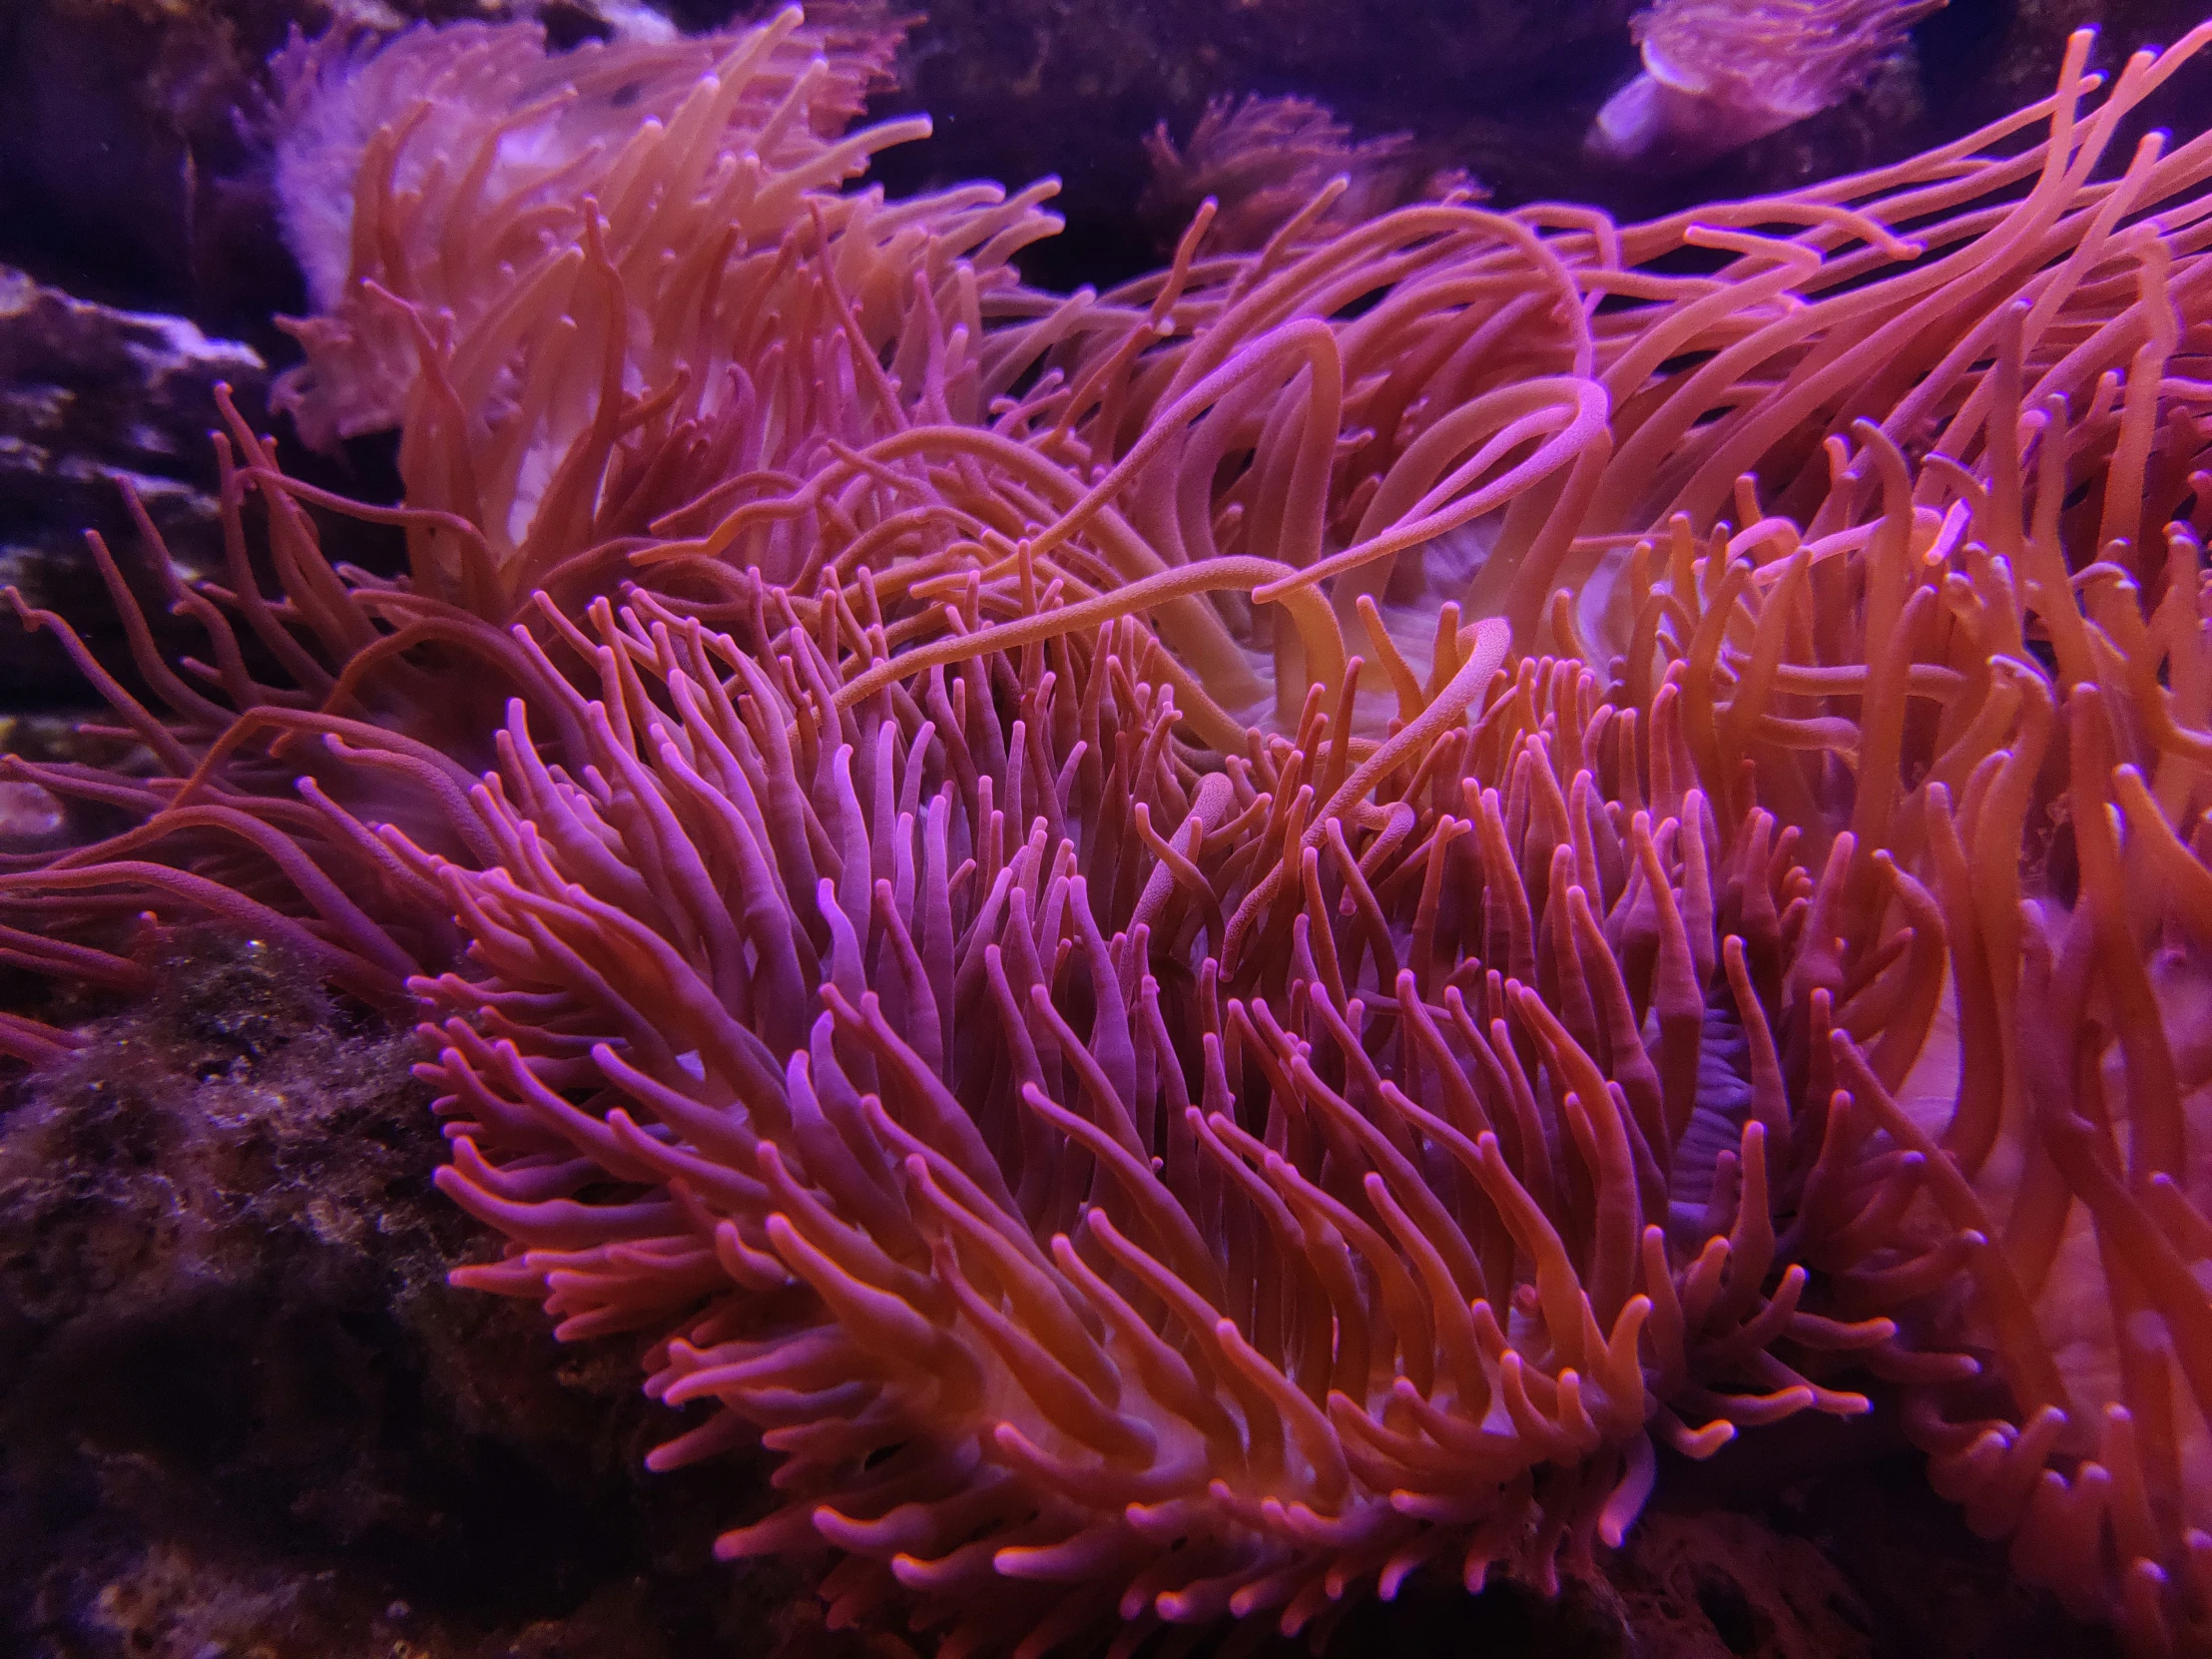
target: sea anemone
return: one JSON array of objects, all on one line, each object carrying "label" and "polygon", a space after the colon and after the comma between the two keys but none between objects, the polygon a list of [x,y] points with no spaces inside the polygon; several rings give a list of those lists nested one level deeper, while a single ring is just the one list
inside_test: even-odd
[{"label": "sea anemone", "polygon": [[1893,966],[1879,942],[1829,936],[1849,849],[1815,883],[1763,811],[1721,819],[1698,788],[1670,698],[1649,725],[1598,701],[1586,668],[1530,661],[1471,728],[1456,713],[1496,673],[1505,630],[1482,625],[1430,717],[1356,766],[1317,695],[1299,734],[1206,775],[1178,763],[1171,692],[1145,672],[1160,648],[1129,622],[1068,632],[1053,613],[974,632],[959,663],[857,684],[770,590],[776,633],[741,644],[652,606],[594,613],[600,697],[568,708],[586,744],[549,767],[518,703],[469,830],[502,849],[488,868],[384,844],[448,895],[471,941],[462,970],[419,983],[454,1160],[440,1186],[512,1242],[460,1283],[543,1300],[566,1338],[651,1330],[650,1393],[717,1408],[653,1455],[663,1468],[759,1439],[782,1455],[777,1511],[719,1540],[724,1557],[831,1543],[847,1558],[825,1585],[839,1623],[907,1590],[950,1647],[1041,1654],[1120,1615],[1127,1649],[1152,1625],[1269,1613],[1294,1634],[1372,1580],[1385,1594],[1432,1560],[1475,1589],[1494,1564],[1549,1585],[1555,1553],[1618,1540],[1651,1485],[1651,1434],[1694,1456],[1798,1409],[1864,1410],[1864,1396],[1812,1381],[1846,1355],[1902,1378],[1956,1375],[1956,1363],[1897,1352],[1890,1321],[1838,1322],[1807,1309],[1805,1255],[1843,1246],[1884,1184],[1823,1124],[1834,1007],[1886,1010],[1857,1040],[1913,1053],[1933,999],[1855,994]]},{"label": "sea anemone", "polygon": [[[2211,755],[2203,543],[2187,522],[2164,521],[2162,557],[2144,558],[2122,534],[2074,569],[2064,517],[2109,527],[2129,460],[2118,420],[2104,427],[2105,456],[2073,434],[2062,399],[2021,407],[2020,308],[1997,331],[1984,478],[1937,515],[1935,507],[1971,477],[1938,453],[1914,477],[1901,451],[1866,429],[1885,512],[1870,536],[1734,565],[1717,585],[1678,530],[1670,577],[1641,556],[1634,583],[1655,636],[1675,625],[1690,636],[1688,687],[1732,681],[1728,712],[1705,731],[1724,755],[1754,758],[1756,797],[1782,815],[1840,816],[1827,787],[1849,760],[1851,830],[1917,869],[1940,915],[1948,969],[1910,994],[1941,993],[1936,1025],[1903,1074],[1878,1075],[1879,1050],[1838,1054],[1838,1078],[1863,1126],[1903,1154],[1872,1254],[1827,1282],[1845,1317],[1894,1316],[1917,1343],[1980,1355],[1983,1377],[1909,1390],[1908,1430],[1932,1454],[1931,1477],[1984,1536],[2011,1536],[2014,1565],[2081,1615],[2116,1621],[2134,1654],[2202,1653],[2212,1597],[2202,1478],[2212,1393],[2212,1195],[2203,1148],[2208,1062],[2201,1028],[2212,875],[2201,767]],[[2151,374],[2195,379],[2194,344],[2146,327],[2131,378],[2141,434]],[[2170,471],[2203,447],[2183,417],[2157,512],[2212,499],[2212,479]],[[2107,490],[2103,501],[2078,500],[2083,449]],[[1830,614],[1821,593],[1861,596]],[[1846,883],[1844,915],[1868,915]]]},{"label": "sea anemone", "polygon": [[[587,47],[552,58],[534,24],[413,30],[371,53],[298,45],[280,59],[279,186],[319,308],[293,326],[307,360],[280,378],[275,397],[312,441],[398,425],[414,585],[490,616],[574,578],[579,556],[605,560],[673,511],[763,478],[805,476],[837,441],[858,442],[918,418],[972,421],[985,329],[1028,304],[1008,262],[1023,245],[1058,228],[1039,208],[1050,182],[1013,197],[981,184],[886,206],[880,190],[841,191],[878,150],[928,134],[919,116],[844,133],[897,41],[895,28],[809,27],[794,8],[743,34]],[[333,213],[329,174],[348,169]]]},{"label": "sea anemone", "polygon": [[[882,135],[789,137],[807,101],[792,14],[703,52],[666,120],[509,171],[502,136],[563,110],[503,98],[465,178],[409,156],[414,105],[362,143],[351,283],[315,326],[297,397],[401,420],[408,577],[332,569],[268,443],[227,410],[228,585],[182,589],[148,525],[150,562],[212,639],[211,663],[173,668],[131,632],[155,714],[46,613],[161,775],[8,763],[8,779],[140,821],[86,846],[5,854],[6,960],[130,990],[129,917],[211,912],[283,939],[360,997],[423,1011],[456,1156],[440,1183],[511,1243],[462,1282],[546,1301],[567,1337],[648,1330],[654,1392],[708,1412],[656,1455],[666,1465],[758,1439],[780,1454],[784,1506],[723,1539],[726,1554],[832,1544],[839,1620],[899,1599],[973,1649],[1262,1614],[1291,1629],[1431,1562],[1474,1584],[1494,1565],[1541,1583],[1622,1533],[1652,1480],[1651,1436],[1697,1454],[1780,1414],[1862,1407],[1841,1367],[1903,1388],[1937,1482],[2036,1579],[2151,1652],[2205,1651],[2209,1199],[2190,1119],[2203,1095],[2212,697],[2201,597],[2212,139],[2099,170],[2124,121],[2212,30],[2129,62],[2099,106],[2078,36],[2053,97],[1929,156],[1790,196],[1623,228],[1586,209],[1419,205],[1331,234],[1327,188],[1251,253],[1215,252],[1204,208],[1162,274],[1061,301],[1021,287],[1005,256],[1049,221],[982,186],[895,205],[838,186]],[[248,496],[264,503],[280,595],[263,595],[246,552]],[[40,1061],[73,1040],[18,1016],[0,1043]]]},{"label": "sea anemone", "polygon": [[[1435,1559],[1476,1587],[1493,1564],[1540,1582],[1621,1534],[1650,1488],[1653,1432],[1693,1456],[1796,1410],[1860,1411],[1863,1395],[1816,1381],[1843,1356],[1922,1383],[1970,1373],[1970,1362],[1903,1350],[1889,1319],[1841,1321],[1807,1308],[1807,1260],[1852,1250],[1889,1171],[1826,1122],[1836,1037],[1915,1053],[1934,1000],[1887,994],[1901,969],[1925,978],[1941,953],[1898,947],[1833,931],[1852,852],[1839,842],[1817,884],[1763,810],[1722,821],[1696,779],[1676,675],[1643,718],[1602,701],[1584,666],[1532,660],[1503,676],[1506,629],[1491,621],[1452,641],[1424,716],[1358,760],[1344,734],[1361,665],[1334,711],[1313,691],[1299,730],[1200,773],[1181,757],[1163,650],[1144,629],[1054,606],[888,661],[830,587],[812,602],[762,583],[745,646],[642,594],[556,636],[581,676],[516,630],[496,770],[463,790],[385,733],[332,718],[292,726],[387,778],[373,827],[307,784],[299,815],[172,804],[142,830],[7,880],[16,903],[54,911],[186,899],[279,933],[367,995],[413,958],[456,963],[409,986],[445,1022],[426,1028],[456,1157],[439,1184],[515,1243],[460,1283],[546,1300],[565,1338],[654,1330],[653,1390],[720,1407],[655,1455],[665,1467],[759,1438],[786,1456],[784,1510],[723,1538],[730,1556],[830,1541],[850,1556],[828,1585],[840,1622],[905,1589],[963,1645],[1042,1652],[1076,1629],[1271,1613],[1288,1630]],[[266,906],[234,857],[224,882],[127,857],[143,843],[229,830],[321,913],[304,925]]]},{"label": "sea anemone", "polygon": [[1152,175],[1138,210],[1140,218],[1179,234],[1210,198],[1216,204],[1207,244],[1214,252],[1256,253],[1295,219],[1309,238],[1340,231],[1416,200],[1472,199],[1482,194],[1463,173],[1424,163],[1412,139],[1403,133],[1361,139],[1326,106],[1304,97],[1211,99],[1184,144],[1176,144],[1165,121],[1144,141]]},{"label": "sea anemone", "polygon": [[1644,69],[1602,106],[1589,131],[1587,149],[1605,160],[1664,171],[1687,171],[1835,106],[1864,88],[1898,51],[1913,26],[1944,4],[1944,0],[1662,0],[1630,21]]}]

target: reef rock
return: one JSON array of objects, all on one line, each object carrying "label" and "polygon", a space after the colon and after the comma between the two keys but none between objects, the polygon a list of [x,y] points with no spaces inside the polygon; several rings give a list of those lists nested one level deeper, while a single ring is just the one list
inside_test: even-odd
[{"label": "reef rock", "polygon": [[193,935],[159,952],[155,998],[92,1027],[92,1045],[0,1097],[0,1650],[70,1659],[375,1659],[558,1653],[646,1659],[749,1650],[738,1631],[782,1630],[776,1650],[793,1654],[819,1620],[814,1597],[775,1574],[742,1577],[712,1566],[698,1487],[727,1484],[729,1470],[690,1484],[657,1479],[642,1503],[644,1426],[631,1356],[599,1351],[564,1366],[532,1314],[447,1290],[444,1272],[471,1247],[473,1227],[429,1188],[439,1136],[409,1068],[412,1041],[364,1012],[331,1004],[297,965],[266,943]]},{"label": "reef rock", "polygon": [[[30,606],[57,609],[84,625],[97,650],[118,644],[110,607],[85,548],[84,531],[99,530],[130,567],[141,561],[140,539],[126,504],[126,489],[136,494],[171,551],[190,569],[213,570],[221,557],[215,457],[208,439],[217,384],[229,382],[250,411],[263,402],[268,372],[259,353],[241,341],[212,338],[184,317],[127,311],[82,299],[0,266],[0,584],[17,586]],[[46,635],[14,640],[0,658],[0,694],[12,709],[40,708],[56,695],[82,703],[82,681]],[[155,604],[149,614],[166,621],[167,604]]]}]

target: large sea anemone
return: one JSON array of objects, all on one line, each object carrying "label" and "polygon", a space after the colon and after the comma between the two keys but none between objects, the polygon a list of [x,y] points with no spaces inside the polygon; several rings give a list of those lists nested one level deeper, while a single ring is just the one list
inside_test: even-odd
[{"label": "large sea anemone", "polygon": [[[740,36],[550,61],[529,32],[466,30],[295,60],[295,156],[357,155],[345,237],[288,395],[310,433],[398,421],[409,572],[385,581],[322,559],[305,489],[234,413],[224,445],[229,578],[172,597],[209,630],[209,662],[170,666],[132,632],[148,705],[46,613],[155,764],[127,775],[8,762],[9,778],[136,823],[0,872],[8,960],[131,989],[130,917],[213,914],[287,941],[348,992],[419,1016],[454,1155],[439,1184],[508,1243],[459,1282],[543,1301],[566,1339],[649,1331],[649,1391],[678,1410],[661,1466],[766,1444],[781,1505],[722,1537],[728,1555],[830,1546],[834,1620],[907,1612],[958,1650],[1037,1652],[1263,1616],[1295,1632],[1417,1571],[1552,1581],[1624,1535],[1654,1480],[1654,1439],[1701,1457],[1778,1418],[1900,1390],[1936,1482],[2037,1581],[2147,1654],[2209,1651],[2212,1179],[2204,1150],[2212,677],[2202,606],[2212,139],[2110,154],[2131,114],[2212,31],[2128,63],[2099,103],[2080,36],[2051,98],[1929,156],[1799,193],[1624,228],[1589,210],[1423,204],[1343,226],[1332,181],[1251,251],[1216,251],[1203,207],[1167,270],[1108,293],[1039,294],[1011,271],[1044,195],[974,187],[896,204],[844,184],[900,127],[841,136],[885,38],[784,17]],[[14,1016],[0,1042],[35,1063],[77,1039]],[[256,586],[249,504],[259,502],[280,593]]]}]

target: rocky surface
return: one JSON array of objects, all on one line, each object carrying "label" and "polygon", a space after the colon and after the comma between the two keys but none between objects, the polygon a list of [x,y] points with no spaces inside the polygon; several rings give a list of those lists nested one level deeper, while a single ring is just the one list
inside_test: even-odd
[{"label": "rocky surface", "polygon": [[738,1466],[664,1479],[643,1473],[641,1455],[656,1433],[637,1388],[636,1355],[618,1343],[557,1352],[534,1309],[449,1290],[443,1274],[484,1244],[428,1183],[441,1142],[409,1067],[411,1042],[361,1011],[334,1006],[268,945],[201,934],[166,947],[153,1002],[94,1025],[94,1045],[38,1078],[15,1082],[0,1130],[0,1652],[74,1659],[426,1659],[480,1655],[673,1655],[766,1650],[737,1636],[768,1628],[795,1657],[820,1615],[787,1575],[713,1569],[707,1545],[752,1478]]},{"label": "rocky surface", "polygon": [[[124,640],[83,541],[86,530],[99,530],[127,569],[143,573],[149,555],[126,504],[126,489],[136,495],[179,565],[187,572],[214,571],[222,558],[216,459],[207,435],[216,418],[215,387],[229,382],[248,411],[260,411],[269,377],[260,354],[241,342],[211,337],[184,317],[129,311],[82,299],[0,266],[0,587],[15,587],[28,605],[55,610],[75,621],[105,660],[119,659]],[[0,706],[14,713],[84,705],[88,690],[50,635],[12,638],[0,658]],[[156,587],[138,583],[152,618],[168,621]],[[182,629],[162,631],[170,649],[191,644]]]}]

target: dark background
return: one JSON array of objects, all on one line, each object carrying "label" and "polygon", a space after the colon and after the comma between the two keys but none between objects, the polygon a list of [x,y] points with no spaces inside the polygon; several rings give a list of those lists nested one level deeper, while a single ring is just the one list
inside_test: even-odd
[{"label": "dark background", "polygon": [[[1592,169],[1579,145],[1595,111],[1637,68],[1627,28],[1634,0],[936,0],[912,32],[898,66],[902,84],[873,113],[928,110],[937,136],[884,157],[878,173],[894,192],[979,176],[1019,185],[1047,173],[1062,179],[1067,234],[1031,254],[1031,277],[1056,286],[1108,281],[1155,265],[1174,228],[1141,222],[1136,209],[1148,175],[1141,140],[1160,121],[1182,138],[1211,96],[1302,94],[1330,105],[1363,136],[1406,131],[1436,165],[1464,167],[1505,207],[1545,197],[1587,201],[1639,218],[1707,199],[1769,191],[1907,155],[1961,133],[2049,89],[2067,30],[2101,24],[2098,58],[2109,66],[2140,43],[2169,41],[2204,13],[2203,0],[1954,0],[1916,29],[1913,51],[1855,100],[1693,174],[1669,179]],[[268,315],[303,303],[296,276],[274,234],[254,122],[263,63],[294,25],[313,33],[345,17],[486,18],[520,9],[505,0],[11,0],[0,6],[0,260],[92,299],[183,314],[276,351]],[[2212,67],[2197,65],[2162,96],[2154,116],[2185,135],[2212,123]],[[558,41],[604,32],[593,0],[545,0],[534,8]],[[731,22],[729,0],[660,0],[689,29]]]}]

